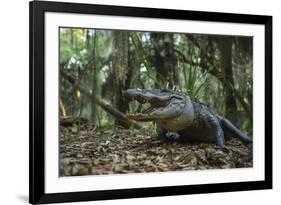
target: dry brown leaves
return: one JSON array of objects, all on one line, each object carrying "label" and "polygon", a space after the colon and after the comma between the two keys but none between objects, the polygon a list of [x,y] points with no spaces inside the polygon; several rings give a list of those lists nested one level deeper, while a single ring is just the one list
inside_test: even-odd
[{"label": "dry brown leaves", "polygon": [[99,129],[88,125],[83,127],[79,130],[72,127],[60,127],[60,176],[95,175],[121,173],[155,172],[189,170],[218,169],[252,167],[252,155],[248,148],[243,145],[240,141],[234,139],[228,142],[225,149],[216,149],[214,144],[207,144],[203,143],[193,144],[165,143],[158,140],[155,136],[155,132],[151,130]]}]

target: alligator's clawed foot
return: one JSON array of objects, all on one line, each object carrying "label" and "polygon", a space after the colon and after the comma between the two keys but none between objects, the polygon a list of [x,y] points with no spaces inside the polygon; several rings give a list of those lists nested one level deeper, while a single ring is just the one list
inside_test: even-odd
[{"label": "alligator's clawed foot", "polygon": [[172,132],[167,132],[166,134],[166,138],[171,141],[174,141],[179,140],[180,136],[178,133]]}]

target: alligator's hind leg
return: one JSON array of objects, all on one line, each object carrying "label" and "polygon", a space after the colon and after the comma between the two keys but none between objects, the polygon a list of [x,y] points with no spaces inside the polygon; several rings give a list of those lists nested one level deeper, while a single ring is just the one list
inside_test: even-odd
[{"label": "alligator's hind leg", "polygon": [[216,145],[220,148],[224,148],[225,144],[224,146],[224,133],[221,127],[219,126],[217,127],[216,128]]},{"label": "alligator's hind leg", "polygon": [[221,122],[222,126],[226,133],[231,135],[233,137],[239,139],[244,143],[247,145],[250,144],[252,144],[252,140],[246,135],[243,133],[237,128],[228,120],[224,118],[220,117]]},{"label": "alligator's hind leg", "polygon": [[212,117],[214,116],[210,116],[208,119],[208,121],[209,127],[210,127],[215,130],[216,142],[217,147],[222,148],[226,147],[225,146],[224,141],[224,133],[219,121],[217,120],[219,119]]},{"label": "alligator's hind leg", "polygon": [[174,132],[169,132],[166,130],[162,128],[158,125],[157,126],[156,130],[158,138],[163,141],[166,142],[177,140],[179,140],[180,136],[178,133]]}]

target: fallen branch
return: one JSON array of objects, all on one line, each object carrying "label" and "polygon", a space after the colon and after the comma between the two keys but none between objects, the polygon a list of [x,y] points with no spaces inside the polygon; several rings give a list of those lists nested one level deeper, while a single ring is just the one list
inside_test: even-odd
[{"label": "fallen branch", "polygon": [[88,123],[88,120],[84,118],[71,116],[62,116],[64,117],[60,117],[60,125],[66,127],[70,127],[74,125],[75,124],[83,124]]},{"label": "fallen branch", "polygon": [[92,95],[92,99],[103,109],[110,114],[116,118],[117,118],[123,121],[129,126],[134,126],[132,127],[139,129],[143,127],[140,125],[128,119],[125,114],[121,112],[115,108],[107,101],[103,99],[99,96],[95,94],[92,94],[92,90],[86,88],[81,84],[77,78],[68,72],[62,69],[60,69],[60,71],[61,75],[65,78],[78,89],[84,94],[91,98]]}]

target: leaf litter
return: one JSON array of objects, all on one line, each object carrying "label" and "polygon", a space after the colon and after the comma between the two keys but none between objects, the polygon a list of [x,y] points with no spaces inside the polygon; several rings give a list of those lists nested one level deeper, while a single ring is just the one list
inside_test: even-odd
[{"label": "leaf litter", "polygon": [[60,176],[102,175],[111,174],[153,172],[182,171],[193,170],[219,169],[242,168],[252,167],[252,152],[237,139],[232,139],[226,142],[226,149],[217,149],[214,144],[199,143],[189,144],[182,144],[175,142],[165,143],[157,139],[155,131],[150,129],[143,129],[139,130],[135,129],[108,128],[104,129],[89,125],[83,126],[78,129],[71,127],[66,127],[60,126]]}]

